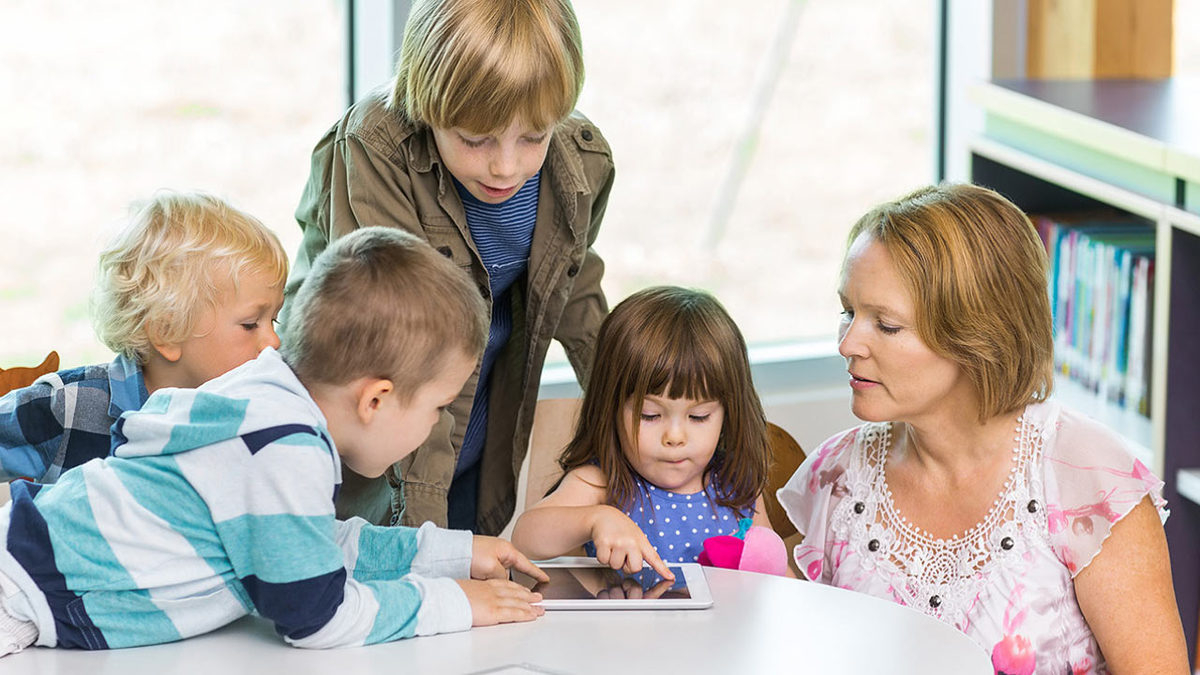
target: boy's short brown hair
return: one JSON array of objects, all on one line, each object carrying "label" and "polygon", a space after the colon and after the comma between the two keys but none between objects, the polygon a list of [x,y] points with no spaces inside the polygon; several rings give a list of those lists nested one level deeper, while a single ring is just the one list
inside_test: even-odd
[{"label": "boy's short brown hair", "polygon": [[454,263],[414,235],[395,228],[364,227],[338,239],[314,260],[312,269],[297,292],[289,311],[282,355],[304,384],[345,384],[361,377],[377,377],[392,380],[402,401],[408,402],[420,386],[433,379],[458,349],[468,357],[478,357],[486,344],[489,322],[486,305],[474,283]]},{"label": "boy's short brown hair", "polygon": [[569,0],[417,0],[412,6],[406,25],[389,107],[400,111],[417,124],[442,128],[458,128],[478,133],[497,131],[518,120],[537,130],[546,129],[565,118],[573,109],[583,85],[584,71],[581,40],[577,20]]},{"label": "boy's short brown hair", "polygon": [[112,350],[144,364],[155,343],[179,343],[193,335],[202,309],[214,307],[230,284],[236,291],[242,272],[266,272],[276,278],[275,286],[282,288],[288,274],[288,257],[276,235],[257,219],[216,197],[203,193],[162,190],[147,200],[133,204],[129,221],[100,254],[98,281],[92,297],[92,316],[98,338]]},{"label": "boy's short brown hair", "polygon": [[981,422],[1048,397],[1053,387],[1053,349],[1052,322],[1048,296],[1046,251],[1031,221],[1017,206],[993,190],[969,184],[945,184],[921,188],[897,200],[881,204],[863,216],[850,230],[849,245],[864,234],[887,249],[914,302],[916,333],[931,350],[957,363],[971,380],[978,395]]}]

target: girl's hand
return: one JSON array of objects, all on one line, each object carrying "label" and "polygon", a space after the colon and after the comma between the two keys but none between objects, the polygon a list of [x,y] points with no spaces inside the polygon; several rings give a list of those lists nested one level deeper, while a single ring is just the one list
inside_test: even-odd
[{"label": "girl's hand", "polygon": [[592,540],[596,548],[597,560],[613,569],[617,569],[632,574],[640,572],[644,564],[649,564],[662,578],[674,581],[674,575],[651,545],[643,531],[626,515],[614,507],[604,505],[596,507],[591,528]]},{"label": "girl's hand", "polygon": [[473,539],[471,568],[470,573],[472,579],[495,579],[508,580],[508,568],[514,568],[539,581],[548,581],[549,577],[508,541],[496,537],[475,535]]},{"label": "girl's hand", "polygon": [[463,590],[471,607],[473,627],[493,625],[501,623],[531,621],[544,613],[544,608],[533,604],[542,601],[542,594],[533,592],[514,582],[500,579],[472,580],[455,580]]}]

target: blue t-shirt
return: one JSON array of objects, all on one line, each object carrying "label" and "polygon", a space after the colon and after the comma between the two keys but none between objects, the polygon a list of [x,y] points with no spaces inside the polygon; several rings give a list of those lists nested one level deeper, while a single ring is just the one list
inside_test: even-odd
[{"label": "blue t-shirt", "polygon": [[472,407],[455,471],[456,476],[475,465],[481,455],[487,427],[490,374],[496,358],[512,333],[512,315],[509,291],[511,286],[527,269],[538,205],[540,171],[533,176],[510,199],[498,204],[490,204],[478,200],[455,179],[455,185],[462,201],[472,239],[488,273],[492,299],[492,314],[487,343],[480,366],[480,373]]},{"label": "blue t-shirt", "polygon": [[[680,494],[659,488],[637,476],[636,485],[644,498],[636,498],[623,512],[641,528],[661,558],[667,563],[695,562],[703,549],[703,542],[710,537],[721,535],[731,535],[737,532],[740,515],[735,509],[719,505],[713,497],[715,490],[712,486],[716,481],[710,479],[710,486],[700,493]],[[593,541],[585,544],[586,555],[594,557],[596,553]]]}]

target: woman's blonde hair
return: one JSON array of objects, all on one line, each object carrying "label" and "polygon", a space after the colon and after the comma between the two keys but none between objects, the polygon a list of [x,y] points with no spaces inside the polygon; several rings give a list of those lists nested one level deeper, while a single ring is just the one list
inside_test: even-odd
[{"label": "woman's blonde hair", "polygon": [[412,6],[405,29],[389,106],[418,124],[443,128],[459,128],[479,133],[497,131],[518,120],[535,129],[547,129],[566,117],[573,109],[583,85],[584,71],[581,40],[577,19],[568,0],[417,0]]},{"label": "woman's blonde hair", "polygon": [[181,192],[162,190],[149,199],[131,205],[129,221],[100,254],[98,280],[92,299],[92,316],[98,338],[111,349],[143,364],[156,343],[179,343],[193,336],[202,311],[214,307],[229,290],[236,292],[242,273],[263,271],[276,279],[272,287],[282,288],[288,272],[288,258],[276,235],[256,218],[213,196],[199,192]]},{"label": "woman's blonde hair", "polygon": [[400,229],[376,226],[359,229],[337,239],[315,259],[289,310],[281,353],[303,383],[341,385],[365,376],[392,380],[402,402],[408,402],[420,387],[437,376],[457,350],[468,357],[477,358],[482,352],[488,336],[489,317],[485,301],[467,274],[421,239]]},{"label": "woman's blonde hair", "polygon": [[637,291],[616,306],[602,324],[598,335],[595,358],[575,435],[558,460],[565,472],[595,462],[606,477],[608,502],[625,509],[641,496],[635,483],[636,472],[621,449],[624,442],[636,447],[640,416],[633,414],[632,438],[624,439],[625,403],[632,401],[637,412],[647,395],[719,401],[726,411],[718,447],[705,473],[718,479],[713,492],[718,503],[749,515],[766,484],[769,455],[767,448],[765,415],[753,385],[745,341],[734,321],[714,297],[702,291],[664,285]]},{"label": "woman's blonde hair", "polygon": [[1053,350],[1052,321],[1048,295],[1046,251],[1032,222],[1018,207],[993,190],[969,184],[946,184],[921,188],[899,199],[879,205],[859,219],[848,236],[850,246],[862,234],[881,244],[889,253],[912,298],[915,309],[915,329],[929,349],[957,363],[972,382],[978,395],[980,422],[1047,398],[1053,387]]}]

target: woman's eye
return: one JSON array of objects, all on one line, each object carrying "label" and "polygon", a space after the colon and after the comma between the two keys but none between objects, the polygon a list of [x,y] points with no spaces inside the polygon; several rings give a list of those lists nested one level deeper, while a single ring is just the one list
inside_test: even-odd
[{"label": "woman's eye", "polygon": [[484,145],[487,139],[469,139],[465,137],[460,137],[464,145],[471,148],[478,148]]},{"label": "woman's eye", "polygon": [[659,415],[654,413],[641,412],[640,416],[642,421],[652,421],[658,419]]},{"label": "woman's eye", "polygon": [[853,310],[848,309],[844,309],[840,312],[840,316],[848,320],[853,318],[854,314]]},{"label": "woman's eye", "polygon": [[240,325],[247,331],[252,332],[258,328],[258,322],[253,322],[249,323],[244,323]]},{"label": "woman's eye", "polygon": [[711,413],[710,414],[698,415],[691,415],[689,418],[696,422],[705,422],[710,419]]},{"label": "woman's eye", "polygon": [[897,334],[902,328],[898,326],[892,326],[879,322],[878,326],[881,332],[885,334],[892,335]]}]

